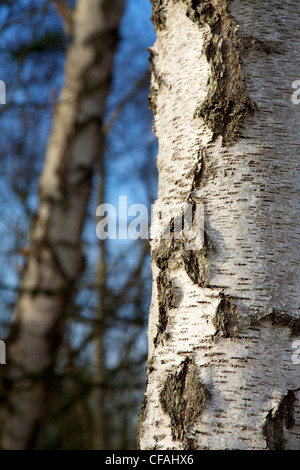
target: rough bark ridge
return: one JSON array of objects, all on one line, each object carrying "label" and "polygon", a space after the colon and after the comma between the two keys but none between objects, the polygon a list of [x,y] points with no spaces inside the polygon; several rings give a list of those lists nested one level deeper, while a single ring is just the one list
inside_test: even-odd
[{"label": "rough bark ridge", "polygon": [[65,72],[65,83],[60,101],[55,112],[53,127],[46,153],[45,167],[40,180],[38,212],[30,234],[28,252],[28,262],[23,275],[11,334],[8,340],[8,364],[5,370],[6,395],[2,401],[0,412],[1,418],[1,447],[5,449],[31,449],[39,446],[39,441],[49,409],[52,388],[55,384],[53,374],[56,357],[76,289],[76,283],[84,264],[81,248],[81,235],[89,196],[94,164],[101,150],[102,136],[102,118],[109,89],[113,58],[118,38],[118,29],[123,9],[123,0],[78,0],[76,8],[72,13],[71,43],[68,50]]},{"label": "rough bark ridge", "polygon": [[185,0],[188,6],[187,15],[191,20],[202,26],[209,26],[209,32],[204,40],[203,51],[212,68],[212,74],[209,80],[209,88],[207,96],[203,103],[196,109],[195,116],[202,117],[204,122],[212,129],[214,139],[221,135],[225,144],[232,143],[237,136],[244,116],[249,112],[254,113],[256,104],[245,94],[245,84],[240,57],[237,49],[236,38],[236,24],[227,11],[227,1],[216,2]]},{"label": "rough bark ridge", "polygon": [[171,417],[171,426],[172,438],[175,440],[180,440],[185,444],[185,448],[193,448],[193,441],[188,438],[188,429],[194,422],[201,413],[206,400],[210,398],[210,393],[201,382],[198,378],[197,371],[197,366],[193,364],[191,358],[186,358],[174,373],[170,373],[167,377],[165,385],[160,394],[160,400],[163,410]]},{"label": "rough bark ridge", "polygon": [[[212,0],[153,0],[153,18],[157,39],[150,51],[151,84],[149,104],[154,114],[154,129],[159,142],[158,168],[159,172],[159,189],[155,209],[163,211],[165,204],[177,208],[170,220],[155,220],[151,229],[152,270],[153,284],[148,333],[149,353],[144,405],[139,420],[138,442],[141,449],[182,449],[187,447],[201,449],[231,449],[300,448],[299,366],[292,363],[292,341],[299,337],[300,231],[299,182],[300,122],[298,109],[291,101],[291,84],[298,76],[300,67],[298,22],[300,6],[297,0],[262,2],[255,0],[240,1]],[[185,240],[174,240],[172,225],[188,204],[204,204],[205,220],[205,244],[200,250],[189,250]],[[203,402],[199,396],[199,411],[185,422],[187,391],[190,395],[203,387],[210,392]],[[187,363],[198,369],[193,381],[182,380]],[[167,224],[171,227],[169,241],[163,238]]]}]

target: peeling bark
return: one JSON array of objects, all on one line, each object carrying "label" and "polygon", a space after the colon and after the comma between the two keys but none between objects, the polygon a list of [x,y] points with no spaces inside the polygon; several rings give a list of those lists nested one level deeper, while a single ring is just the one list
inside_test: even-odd
[{"label": "peeling bark", "polygon": [[[292,363],[292,342],[300,336],[299,324],[300,314],[300,235],[299,181],[300,125],[299,109],[291,102],[291,84],[298,76],[300,68],[298,22],[300,6],[296,0],[261,2],[257,0],[210,0],[167,0],[153,3],[153,18],[157,39],[150,49],[152,77],[149,101],[154,114],[154,130],[160,143],[157,164],[159,172],[158,197],[154,205],[158,211],[168,204],[179,209],[165,225],[181,217],[186,203],[204,205],[205,244],[200,250],[188,250],[183,240],[175,240],[172,231],[169,240],[164,239],[164,229],[154,220],[150,232],[156,234],[151,241],[153,286],[148,328],[149,352],[146,391],[147,400],[139,429],[140,449],[184,449],[187,445],[199,449],[264,449],[282,445],[286,449],[300,449],[299,365]],[[201,412],[193,417],[191,426],[175,408],[180,403],[180,411],[189,406],[185,400],[196,391],[196,382],[180,381],[190,359],[197,370],[197,383],[210,391],[210,399],[202,403]],[[157,340],[161,304],[165,306],[167,322],[162,336]],[[174,393],[184,389],[184,403]],[[156,260],[163,260],[164,270],[160,264]]]},{"label": "peeling bark", "polygon": [[81,245],[81,235],[87,209],[94,164],[101,150],[102,138],[102,118],[109,89],[113,58],[118,39],[118,29],[123,7],[123,0],[79,0],[73,14],[71,43],[68,49],[65,71],[65,82],[60,101],[55,111],[53,127],[47,149],[44,169],[40,179],[38,211],[31,228],[28,251],[28,262],[22,277],[19,297],[16,304],[12,332],[7,341],[8,351],[8,364],[5,370],[5,399],[1,403],[1,449],[33,449],[39,447],[51,405],[52,389],[55,385],[54,369],[58,352],[76,292],[76,282],[85,266]]}]

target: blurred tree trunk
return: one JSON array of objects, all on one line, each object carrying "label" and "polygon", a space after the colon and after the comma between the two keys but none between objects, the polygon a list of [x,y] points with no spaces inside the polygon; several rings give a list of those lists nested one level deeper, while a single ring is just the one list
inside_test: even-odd
[{"label": "blurred tree trunk", "polygon": [[109,90],[113,60],[118,40],[118,31],[124,5],[123,0],[78,0],[75,10],[68,14],[68,29],[71,33],[65,70],[65,82],[60,101],[55,110],[53,127],[46,153],[45,165],[40,181],[38,211],[32,226],[26,253],[28,261],[22,277],[19,297],[16,304],[13,325],[7,342],[8,350],[6,377],[6,399],[2,401],[0,410],[1,422],[1,449],[34,449],[42,446],[42,436],[51,406],[51,396],[55,382],[54,367],[68,317],[72,313],[77,281],[84,267],[84,260],[81,243],[81,235],[86,215],[95,160],[100,157],[102,138],[102,119]]},{"label": "blurred tree trunk", "polygon": [[[145,396],[139,416],[138,447],[147,449],[300,449],[300,367],[292,362],[293,341],[300,338],[299,299],[300,269],[299,155],[300,151],[299,110],[292,102],[292,82],[299,77],[300,68],[298,23],[300,8],[298,0],[263,2],[259,0],[229,1],[153,0],[153,18],[157,39],[150,53],[152,76],[150,103],[154,113],[154,128],[159,141],[159,195],[155,205],[157,212],[169,204],[177,207],[173,217],[153,220],[151,234],[153,289],[148,333],[149,341],[148,371]],[[201,237],[192,248],[183,237],[176,240],[174,231],[175,221],[181,218],[186,204],[193,205],[194,225],[202,220],[195,218],[197,206],[204,212],[204,243]],[[165,224],[171,226],[169,240],[155,235],[164,233]]]},{"label": "blurred tree trunk", "polygon": [[[102,384],[104,383],[104,371],[105,367],[104,354],[104,345],[103,341],[104,337],[105,313],[106,277],[106,249],[105,240],[99,238],[99,260],[96,267],[96,282],[98,297],[98,304],[95,313],[95,321],[96,323],[94,339],[93,369],[94,387],[92,395],[92,426],[93,450],[102,450],[106,448],[105,442],[104,403],[104,388]],[[100,164],[100,176],[99,199],[99,205],[105,204],[105,169],[104,160],[102,157]]]}]

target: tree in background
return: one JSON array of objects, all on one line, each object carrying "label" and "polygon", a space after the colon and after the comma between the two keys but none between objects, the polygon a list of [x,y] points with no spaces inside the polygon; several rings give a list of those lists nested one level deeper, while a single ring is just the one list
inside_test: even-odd
[{"label": "tree in background", "polygon": [[[128,0],[121,26],[121,36],[113,66],[113,78],[101,130],[103,144],[99,149],[91,182],[91,195],[85,217],[82,248],[85,260],[84,270],[74,285],[74,295],[68,314],[65,331],[57,348],[51,391],[52,400],[47,402],[47,424],[41,432],[39,448],[56,449],[100,448],[115,449],[131,449],[136,447],[136,417],[144,386],[146,347],[146,322],[151,287],[148,243],[144,240],[98,240],[96,236],[96,208],[104,200],[117,205],[118,196],[128,194],[129,203],[142,202],[148,206],[155,196],[156,180],[155,162],[156,140],[151,132],[152,119],[147,107],[148,80],[146,46],[152,41],[147,0]],[[4,339],[10,330],[11,316],[18,294],[22,290],[18,279],[27,263],[28,257],[27,231],[38,207],[38,180],[44,164],[43,155],[62,84],[66,48],[71,39],[69,22],[71,2],[49,0],[28,2],[21,0],[17,2],[2,2],[0,6],[1,61],[0,74],[7,84],[7,105],[0,108],[0,119],[2,131],[0,189],[1,214],[0,227],[1,238],[0,325],[0,338]],[[96,266],[99,255],[99,242],[105,252],[105,275],[100,284]],[[4,374],[10,372],[10,362],[0,368],[1,402],[6,403]],[[102,360],[100,369],[93,366],[93,357],[100,342],[102,343]],[[98,426],[103,437],[103,443],[98,439],[94,429]],[[100,301],[103,315],[100,323],[98,317]],[[96,406],[99,412],[104,414],[104,420],[98,420]]]},{"label": "tree in background", "polygon": [[[150,103],[154,114],[155,131],[159,141],[159,196],[155,204],[158,213],[171,205],[177,209],[172,217],[154,221],[151,232],[156,234],[151,243],[153,283],[149,325],[149,349],[146,391],[139,418],[139,447],[146,449],[300,449],[300,391],[299,366],[292,362],[293,341],[300,338],[299,295],[299,150],[299,111],[291,99],[291,87],[300,70],[298,25],[300,6],[297,0],[262,2],[257,0],[231,1],[153,0],[153,23],[158,37],[150,51],[152,74]],[[197,223],[196,210],[199,206],[204,213],[204,237],[191,249],[185,226],[181,238],[176,236],[175,226],[182,220],[187,204],[193,208],[192,225]],[[170,237],[162,236],[170,226]]]},{"label": "tree in background", "polygon": [[44,169],[40,179],[38,212],[32,224],[29,242],[26,252],[28,261],[24,269],[12,327],[8,341],[8,359],[10,366],[6,378],[6,400],[1,410],[1,435],[3,448],[27,449],[41,446],[41,438],[50,411],[52,390],[55,384],[55,364],[68,319],[73,308],[77,281],[84,268],[84,261],[81,245],[81,237],[89,199],[94,165],[101,149],[102,139],[102,123],[111,77],[113,59],[118,39],[118,29],[123,10],[123,0],[79,0],[74,11],[63,9],[69,13],[68,23],[70,36],[65,73],[65,83],[60,101],[54,112],[53,128],[47,149]]}]

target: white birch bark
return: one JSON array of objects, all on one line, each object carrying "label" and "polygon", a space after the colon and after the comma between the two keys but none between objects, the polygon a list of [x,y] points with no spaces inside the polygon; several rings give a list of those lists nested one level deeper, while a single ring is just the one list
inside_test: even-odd
[{"label": "white birch bark", "polygon": [[82,270],[84,262],[81,245],[81,235],[89,196],[94,164],[100,155],[102,138],[102,119],[109,87],[114,54],[118,39],[118,30],[123,8],[123,0],[78,0],[72,19],[70,45],[68,49],[65,71],[65,82],[60,101],[55,111],[53,127],[47,149],[44,169],[40,180],[38,213],[31,232],[28,249],[28,263],[22,278],[20,293],[16,306],[13,326],[8,343],[8,353],[6,385],[7,395],[0,408],[2,449],[29,449],[38,447],[51,405],[51,390],[54,385],[53,372],[55,361],[75,292],[75,284]]},{"label": "white birch bark", "polygon": [[163,232],[162,224],[153,223],[151,233],[153,288],[148,331],[149,351],[145,396],[139,416],[138,440],[140,449],[300,449],[300,366],[292,363],[292,342],[300,337],[299,318],[300,204],[299,200],[300,180],[299,156],[300,150],[300,109],[292,103],[292,82],[299,77],[300,65],[299,2],[295,0],[262,2],[258,0],[227,1],[153,0],[153,21],[158,37],[150,50],[152,69],[150,104],[154,113],[154,127],[159,143],[159,194],[155,204],[157,211],[167,204],[175,206],[179,217],[184,204],[194,202],[204,205],[206,245],[199,251],[188,251],[184,242],[160,239],[152,235]]}]

